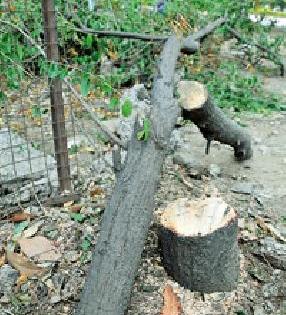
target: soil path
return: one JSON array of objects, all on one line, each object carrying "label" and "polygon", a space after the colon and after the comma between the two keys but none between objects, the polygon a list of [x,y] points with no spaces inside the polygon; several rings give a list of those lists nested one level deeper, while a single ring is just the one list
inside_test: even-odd
[{"label": "soil path", "polygon": [[[278,216],[286,215],[285,209],[286,201],[286,115],[280,113],[267,116],[255,115],[251,118],[241,118],[241,121],[246,124],[253,139],[253,146],[254,154],[252,160],[242,163],[238,163],[233,160],[233,153],[231,148],[217,144],[212,145],[209,156],[204,154],[204,149],[206,142],[199,132],[191,135],[190,142],[195,155],[207,168],[212,164],[216,164],[221,170],[221,175],[213,180],[218,187],[231,189],[232,181],[234,179],[241,181],[241,186],[244,183],[251,183],[255,188],[255,193],[266,209],[272,209],[272,213]],[[228,189],[223,189],[226,193]]]}]

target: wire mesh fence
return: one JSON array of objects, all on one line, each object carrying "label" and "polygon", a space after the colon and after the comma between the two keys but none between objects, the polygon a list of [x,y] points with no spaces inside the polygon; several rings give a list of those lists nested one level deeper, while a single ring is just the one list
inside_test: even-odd
[{"label": "wire mesh fence", "polygon": [[[143,41],[109,37],[105,38],[82,31],[88,28],[98,30],[127,31],[131,28],[143,33],[155,34],[160,22],[153,20],[152,16],[159,8],[126,1],[121,3],[110,1],[89,1],[81,3],[77,1],[55,1],[55,12],[47,5],[50,1],[36,2],[29,0],[24,1],[2,1],[0,8],[1,13],[0,20],[0,73],[1,77],[0,90],[1,103],[0,134],[0,170],[1,204],[26,202],[37,196],[46,196],[70,186],[62,183],[71,181],[71,190],[76,189],[75,184],[80,177],[88,173],[94,160],[100,159],[105,152],[110,151],[109,140],[94,122],[94,117],[109,128],[108,122],[116,120],[121,114],[120,99],[123,89],[143,81],[150,86],[154,70],[154,58],[160,51],[158,41]],[[43,7],[51,18],[56,17],[58,38],[50,37],[46,34],[52,27],[46,23]],[[142,10],[142,20],[129,21],[130,16],[126,10]],[[53,59],[46,55],[50,46],[59,50],[59,57]],[[54,97],[60,97],[62,105],[62,115],[55,114],[58,104]],[[63,86],[52,94],[56,79]],[[64,139],[65,145],[58,145]],[[88,106],[83,106],[84,101]]]}]

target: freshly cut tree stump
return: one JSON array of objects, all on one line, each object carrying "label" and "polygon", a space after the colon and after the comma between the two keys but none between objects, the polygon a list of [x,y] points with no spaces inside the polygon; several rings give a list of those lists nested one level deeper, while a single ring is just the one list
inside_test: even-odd
[{"label": "freshly cut tree stump", "polygon": [[231,208],[220,198],[214,197],[209,198],[189,201],[184,198],[169,204],[160,217],[159,224],[159,242],[161,247],[163,258],[163,263],[169,275],[175,279],[180,285],[193,291],[205,293],[230,291],[235,289],[239,275],[239,252],[237,238],[238,227],[236,212]]},{"label": "freshly cut tree stump", "polygon": [[252,155],[251,142],[250,136],[247,133],[243,128],[226,116],[224,112],[214,104],[205,86],[199,82],[193,81],[180,81],[178,84],[178,90],[180,98],[179,103],[182,109],[182,114],[185,119],[189,119],[195,123],[209,143],[214,140],[216,140],[222,143],[232,146],[234,149],[234,154],[237,160],[245,160],[250,159]]}]

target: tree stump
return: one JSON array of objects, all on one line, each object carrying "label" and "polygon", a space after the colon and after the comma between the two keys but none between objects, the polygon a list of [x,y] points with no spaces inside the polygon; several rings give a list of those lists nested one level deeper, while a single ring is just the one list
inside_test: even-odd
[{"label": "tree stump", "polygon": [[214,140],[216,140],[222,143],[232,146],[234,149],[234,154],[237,160],[246,160],[252,158],[251,139],[246,130],[235,122],[225,115],[225,114],[219,107],[215,106],[210,95],[209,94],[206,87],[201,83],[194,81],[180,81],[178,85],[178,92],[180,97],[179,102],[182,109],[182,115],[184,119],[190,120],[195,123],[209,143]]},{"label": "tree stump", "polygon": [[237,239],[238,225],[237,215],[235,211],[224,202],[221,198],[215,197],[190,201],[184,198],[176,201],[168,205],[159,219],[159,241],[163,257],[163,263],[169,275],[175,279],[180,285],[193,291],[205,293],[230,291],[235,289],[239,275],[239,252]]}]

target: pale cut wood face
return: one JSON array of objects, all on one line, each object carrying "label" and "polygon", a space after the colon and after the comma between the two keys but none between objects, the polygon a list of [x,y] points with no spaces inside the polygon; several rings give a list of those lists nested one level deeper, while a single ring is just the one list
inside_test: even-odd
[{"label": "pale cut wood face", "polygon": [[169,204],[164,211],[160,219],[161,225],[168,229],[169,229],[182,236],[201,236],[209,234],[220,228],[227,226],[236,216],[236,212],[225,203],[223,199],[219,197],[209,197],[209,198],[194,200],[189,200],[186,198],[179,199]]},{"label": "pale cut wood face", "polygon": [[177,86],[178,91],[179,95],[179,103],[181,107],[187,110],[190,110],[202,107],[207,100],[208,96],[208,92],[204,85],[199,82],[195,81],[180,81]]}]

